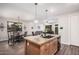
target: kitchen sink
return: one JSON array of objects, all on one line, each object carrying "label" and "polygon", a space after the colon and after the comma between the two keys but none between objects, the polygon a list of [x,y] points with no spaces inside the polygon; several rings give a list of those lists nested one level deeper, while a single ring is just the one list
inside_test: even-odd
[{"label": "kitchen sink", "polygon": [[46,37],[42,37],[45,38],[51,38],[55,36],[44,36]]}]

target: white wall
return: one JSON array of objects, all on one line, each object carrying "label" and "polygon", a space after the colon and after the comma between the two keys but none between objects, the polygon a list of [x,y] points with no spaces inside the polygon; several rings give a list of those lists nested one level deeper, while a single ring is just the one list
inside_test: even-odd
[{"label": "white wall", "polygon": [[69,40],[70,38],[68,36],[69,29],[68,26],[69,26],[68,21],[68,16],[64,15],[65,16],[59,16],[58,18],[59,28],[62,27],[63,27],[63,29],[59,29],[59,33],[61,36],[61,43],[68,44],[69,44]]},{"label": "white wall", "polygon": [[65,14],[58,16],[57,16],[60,27],[63,27],[62,31],[60,28],[61,41],[61,43],[66,44],[70,44],[68,45],[72,44],[70,45],[75,45],[79,46],[79,12],[75,12],[73,13]]},{"label": "white wall", "polygon": [[79,13],[75,13],[77,14],[73,14],[70,18],[71,18],[71,43],[72,45],[76,45],[79,46]]},{"label": "white wall", "polygon": [[[0,41],[8,40],[7,27],[7,21],[19,22],[18,21],[15,17],[15,19],[11,18],[2,17],[1,15],[0,20],[0,24],[3,23],[4,25],[4,30],[2,32],[0,28]],[[24,30],[24,25],[26,25],[26,22],[24,21],[20,21],[22,24],[22,30],[23,34],[26,30]]]},{"label": "white wall", "polygon": [[[31,35],[32,35],[32,30],[33,32],[38,31],[44,31],[45,29],[45,25],[47,24],[41,23],[40,22],[36,24],[32,21],[33,22],[29,22],[26,24],[27,30],[25,30],[29,33],[26,34]],[[52,25],[52,30],[54,31],[55,30],[54,25],[54,23],[50,24]],[[40,26],[40,29],[37,27]],[[33,29],[30,28],[33,27]]]},{"label": "white wall", "polygon": [[[43,24],[36,24],[32,21],[33,22],[28,22],[26,25],[27,29],[27,33],[28,35],[32,35],[32,30],[33,32],[38,31],[43,31],[43,27],[44,29]],[[38,29],[38,26],[40,26],[40,29]],[[34,27],[33,28],[33,29],[30,28]]]},{"label": "white wall", "polygon": [[0,24],[3,23],[4,25],[4,30],[2,32],[0,28],[0,41],[2,41],[8,39],[7,32],[7,21],[6,23],[7,19],[6,21],[5,18],[0,17]]}]

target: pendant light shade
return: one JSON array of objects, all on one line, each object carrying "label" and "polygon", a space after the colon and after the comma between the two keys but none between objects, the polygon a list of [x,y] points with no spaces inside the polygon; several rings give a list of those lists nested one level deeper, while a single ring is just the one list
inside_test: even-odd
[{"label": "pendant light shade", "polygon": [[38,3],[35,3],[36,6]]}]

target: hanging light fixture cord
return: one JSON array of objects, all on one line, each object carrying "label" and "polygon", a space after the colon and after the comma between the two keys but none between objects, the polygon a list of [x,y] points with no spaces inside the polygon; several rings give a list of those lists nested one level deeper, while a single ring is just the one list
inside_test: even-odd
[{"label": "hanging light fixture cord", "polygon": [[35,5],[35,20],[37,20],[37,7],[38,3],[33,4]]}]

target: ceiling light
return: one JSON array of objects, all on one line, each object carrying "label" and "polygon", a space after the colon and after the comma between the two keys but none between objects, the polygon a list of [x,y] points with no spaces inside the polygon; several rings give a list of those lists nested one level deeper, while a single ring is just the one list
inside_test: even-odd
[{"label": "ceiling light", "polygon": [[38,23],[38,20],[35,20],[34,23]]},{"label": "ceiling light", "polygon": [[54,9],[51,8],[49,11],[52,13],[54,12]]}]

